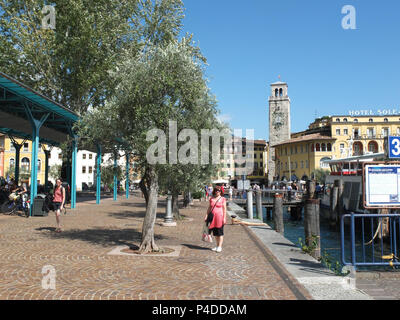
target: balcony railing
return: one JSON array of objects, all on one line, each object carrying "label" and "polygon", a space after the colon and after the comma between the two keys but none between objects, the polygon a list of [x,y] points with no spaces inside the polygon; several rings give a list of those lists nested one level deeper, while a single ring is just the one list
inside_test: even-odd
[{"label": "balcony railing", "polygon": [[366,135],[353,135],[353,140],[379,140],[384,139],[387,135],[378,134],[372,135],[368,135],[368,134]]}]

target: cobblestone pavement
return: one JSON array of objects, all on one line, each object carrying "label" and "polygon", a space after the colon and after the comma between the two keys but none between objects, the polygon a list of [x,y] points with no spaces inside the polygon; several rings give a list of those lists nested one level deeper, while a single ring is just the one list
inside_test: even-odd
[{"label": "cobblestone pavement", "polygon": [[[47,217],[34,217],[28,218],[0,215],[0,299],[140,299],[159,300],[251,299],[288,300],[311,299],[309,293],[289,274],[281,266],[268,250],[257,245],[243,226],[228,224],[225,228],[225,240],[222,254],[209,250],[213,246],[200,240],[202,220],[206,209],[206,202],[197,202],[189,209],[181,209],[184,220],[178,221],[176,227],[161,227],[165,210],[164,198],[160,199],[155,229],[156,243],[162,247],[175,246],[179,248],[179,256],[169,256],[109,255],[111,251],[120,246],[139,245],[142,225],[145,210],[144,199],[136,196],[128,200],[120,196],[116,203],[110,198],[102,200],[101,205],[96,205],[92,197],[87,201],[78,198],[77,210],[68,210],[68,214],[61,217],[63,233],[55,233],[55,216],[51,211]],[[55,268],[56,290],[42,288],[42,268],[48,264]]]}]

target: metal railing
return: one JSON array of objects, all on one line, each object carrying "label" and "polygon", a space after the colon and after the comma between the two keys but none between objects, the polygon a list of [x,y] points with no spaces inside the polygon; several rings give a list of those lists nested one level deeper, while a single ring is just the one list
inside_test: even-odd
[{"label": "metal railing", "polygon": [[[400,214],[358,214],[352,213],[341,216],[341,259],[343,265],[352,265],[353,267],[362,266],[399,266],[400,262],[398,258],[400,227]],[[351,221],[346,225],[351,230],[347,230],[345,221],[347,218]],[[348,239],[346,240],[346,234]],[[383,235],[386,234],[385,238]]]}]

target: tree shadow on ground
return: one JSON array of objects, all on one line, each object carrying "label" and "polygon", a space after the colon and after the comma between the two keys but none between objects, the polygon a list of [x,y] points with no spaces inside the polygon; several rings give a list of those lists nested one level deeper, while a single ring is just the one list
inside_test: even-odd
[{"label": "tree shadow on ground", "polygon": [[[136,247],[135,243],[141,242],[142,233],[134,229],[115,229],[95,228],[93,229],[87,229],[83,230],[79,229],[75,229],[63,231],[60,233],[53,232],[49,233],[44,233],[44,235],[51,239],[58,239],[63,238],[73,240],[79,240],[93,244],[97,245],[101,245],[104,247],[110,247],[122,245],[126,245],[130,247]],[[46,230],[53,231],[53,228],[49,227],[41,227],[34,230],[41,231]],[[167,239],[167,237],[159,235],[154,235],[155,241],[165,239]]]},{"label": "tree shadow on ground", "polygon": [[299,248],[298,246],[294,244],[291,244],[285,243],[276,242],[271,244],[277,245],[291,247],[295,248]]},{"label": "tree shadow on ground", "polygon": [[299,265],[301,266],[301,270],[306,271],[312,273],[317,273],[325,275],[332,275],[332,272],[329,272],[327,268],[321,263],[319,262],[315,262],[301,259],[297,259],[291,258],[290,260],[292,265]]},{"label": "tree shadow on ground", "polygon": [[199,246],[190,244],[182,244],[182,246],[184,246],[190,249],[199,250],[204,250],[209,251],[210,249],[211,248],[203,247]]},{"label": "tree shadow on ground", "polygon": [[121,206],[126,206],[133,207],[146,208],[146,204],[145,202],[143,203],[134,203],[122,202],[118,204]]},{"label": "tree shadow on ground", "polygon": [[[145,212],[143,211],[138,211],[140,212],[134,211],[123,211],[121,212],[109,213],[108,215],[117,219],[121,219],[140,218],[144,218],[145,216]],[[157,213],[156,218],[162,218],[166,215],[162,213]]]}]

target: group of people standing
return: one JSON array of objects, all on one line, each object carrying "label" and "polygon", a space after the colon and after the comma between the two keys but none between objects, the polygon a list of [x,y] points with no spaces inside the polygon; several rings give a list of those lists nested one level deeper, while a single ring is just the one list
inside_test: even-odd
[{"label": "group of people standing", "polygon": [[[52,201],[51,199],[52,204],[52,208],[56,215],[56,222],[57,226],[55,230],[57,232],[62,232],[61,227],[60,216],[63,209],[65,205],[66,199],[66,189],[62,186],[62,182],[61,178],[58,178],[53,192]],[[29,192],[28,191],[28,186],[24,181],[19,187],[14,179],[10,179],[10,180],[5,187],[11,195],[13,193],[18,193],[22,197],[28,197]]]}]

